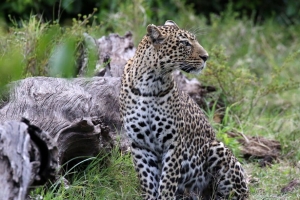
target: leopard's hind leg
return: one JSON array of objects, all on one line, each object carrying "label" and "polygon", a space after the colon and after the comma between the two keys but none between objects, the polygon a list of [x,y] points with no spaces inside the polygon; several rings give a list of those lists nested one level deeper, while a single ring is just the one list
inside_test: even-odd
[{"label": "leopard's hind leg", "polygon": [[232,200],[238,199],[240,200],[247,199],[249,193],[246,182],[246,175],[241,165],[228,148],[224,146],[223,142],[215,141],[211,142],[207,160],[208,162],[208,171],[212,178],[213,188],[215,193],[216,199],[220,198],[221,199],[225,198],[226,199],[234,199]]}]

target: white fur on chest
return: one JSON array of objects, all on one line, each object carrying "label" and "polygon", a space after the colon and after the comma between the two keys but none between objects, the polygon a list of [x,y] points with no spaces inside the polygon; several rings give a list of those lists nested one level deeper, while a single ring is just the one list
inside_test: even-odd
[{"label": "white fur on chest", "polygon": [[142,147],[150,150],[153,152],[161,154],[167,150],[170,144],[171,144],[176,133],[175,123],[176,117],[170,109],[171,105],[167,100],[170,94],[169,94],[164,97],[147,97],[132,95],[133,99],[131,104],[126,104],[126,113],[124,117],[124,126],[128,135],[135,144]]}]

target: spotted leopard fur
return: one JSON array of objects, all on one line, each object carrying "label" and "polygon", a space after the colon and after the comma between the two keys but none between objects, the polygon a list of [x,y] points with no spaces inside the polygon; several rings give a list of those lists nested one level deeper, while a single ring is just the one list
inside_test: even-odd
[{"label": "spotted leopard fur", "polygon": [[246,199],[248,195],[248,190],[242,166],[224,144],[216,140],[215,133],[202,111],[194,101],[187,95],[179,91],[172,75],[173,70],[179,69],[191,73],[198,73],[204,68],[208,55],[204,48],[200,45],[193,34],[181,29],[172,21],[168,20],[163,26],[148,25],[147,34],[141,41],[133,58],[129,60],[124,70],[120,95],[120,110],[125,129],[132,142],[131,148],[135,167],[143,190],[144,199]]}]

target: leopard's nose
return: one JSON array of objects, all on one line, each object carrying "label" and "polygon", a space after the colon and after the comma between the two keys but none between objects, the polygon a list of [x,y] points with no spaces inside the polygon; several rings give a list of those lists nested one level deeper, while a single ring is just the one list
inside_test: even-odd
[{"label": "leopard's nose", "polygon": [[202,58],[204,62],[208,60],[209,56],[207,55],[204,55],[200,56],[201,60]]}]

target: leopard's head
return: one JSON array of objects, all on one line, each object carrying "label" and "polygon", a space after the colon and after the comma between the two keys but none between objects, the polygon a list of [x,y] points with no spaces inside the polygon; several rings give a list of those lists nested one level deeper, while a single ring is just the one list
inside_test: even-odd
[{"label": "leopard's head", "polygon": [[157,54],[157,59],[161,66],[164,66],[165,70],[170,70],[180,69],[186,72],[191,73],[199,73],[205,66],[206,62],[208,58],[208,54],[205,49],[201,46],[194,35],[186,30],[180,29],[176,23],[168,19],[163,26],[156,26],[152,24],[147,26],[147,39],[153,47],[154,53]]}]

